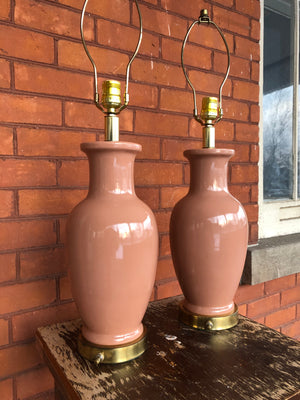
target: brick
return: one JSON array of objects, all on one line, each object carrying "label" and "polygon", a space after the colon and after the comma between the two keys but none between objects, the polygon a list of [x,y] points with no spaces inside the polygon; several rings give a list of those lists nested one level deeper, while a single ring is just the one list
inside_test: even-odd
[{"label": "brick", "polygon": [[283,334],[291,337],[294,338],[298,337],[300,334],[300,320],[299,320],[292,323],[281,328],[281,333]]},{"label": "brick", "polygon": [[[129,101],[130,106],[138,106],[150,108],[157,108],[158,102],[158,88],[156,87],[142,84],[130,83],[129,87],[130,103]],[[123,92],[124,94],[124,89]]]},{"label": "brick", "polygon": [[56,181],[56,167],[54,162],[43,160],[31,160],[9,159],[2,159],[0,162],[0,186],[5,187],[16,187],[20,186],[24,187],[29,186],[46,186],[55,185]]},{"label": "brick", "polygon": [[13,130],[10,128],[4,127],[0,127],[0,155],[12,155],[13,153]]},{"label": "brick", "polygon": [[216,0],[215,2],[220,4],[224,6],[231,7],[233,6],[233,0]]},{"label": "brick", "polygon": [[256,145],[251,145],[250,148],[250,161],[256,163],[260,162],[259,161],[259,146],[255,144]]},{"label": "brick", "polygon": [[[125,75],[127,65],[129,60],[128,55],[116,51],[104,49],[93,46],[88,46],[90,54],[91,54],[97,67],[98,72],[112,74],[121,74]],[[87,56],[81,43],[76,43],[64,40],[59,40],[58,45],[58,63],[60,66],[64,66],[78,70],[78,69],[92,72],[93,70],[92,66]],[[91,98],[93,98],[93,94],[91,92]]]},{"label": "brick", "polygon": [[[40,215],[50,215],[69,214],[76,205],[85,198],[87,193],[86,190],[69,190],[53,189],[51,190],[21,190],[19,193],[19,208],[21,216]],[[75,174],[73,169],[73,175],[77,178],[77,170]]]},{"label": "brick", "polygon": [[234,81],[233,84],[233,97],[237,99],[245,100],[254,102],[258,102],[259,100],[259,85],[248,82],[238,81]]},{"label": "brick", "polygon": [[260,40],[260,22],[253,19],[251,21],[251,38],[252,38],[256,40]]},{"label": "brick", "polygon": [[11,10],[10,6],[11,4],[10,0],[2,0],[0,6],[0,19],[7,20],[11,19],[10,18],[10,14]]},{"label": "brick", "polygon": [[253,285],[240,285],[235,296],[235,301],[237,304],[241,304],[249,302],[249,301],[261,298],[264,294],[264,285],[263,283],[252,286]]},{"label": "brick", "polygon": [[[160,110],[166,110],[173,111],[183,113],[187,113],[191,115],[193,114],[194,105],[193,100],[193,96],[192,91],[175,90],[167,88],[162,88],[160,94]],[[198,100],[198,104],[201,105],[199,98]]]},{"label": "brick", "polygon": [[[189,74],[190,81],[194,84],[196,84],[196,82],[200,82],[196,90],[200,90],[206,93],[212,94],[214,97],[218,96],[219,90],[220,85],[224,78],[224,75],[217,75],[200,71],[191,70]],[[230,97],[232,92],[232,84],[231,80],[227,79],[224,86],[223,91],[223,96],[227,96]]]},{"label": "brick", "polygon": [[[193,66],[199,68],[210,70],[212,66],[212,51],[208,49],[194,45],[190,43],[187,43],[184,52],[184,62],[185,66]],[[162,38],[162,55],[164,59],[180,64],[181,62],[181,53],[182,41],[177,41],[172,39],[166,38]]]},{"label": "brick", "polygon": [[53,302],[56,298],[56,286],[54,280],[43,280],[34,282],[5,286],[1,288],[0,297],[0,314],[4,314],[14,312],[31,308],[39,306]]},{"label": "brick", "polygon": [[161,233],[168,233],[169,229],[169,228],[171,213],[170,211],[162,210],[164,211],[159,211],[155,212],[155,216],[157,224],[158,230]]},{"label": "brick", "polygon": [[21,375],[17,376],[16,380],[17,394],[19,400],[23,399],[37,394],[43,392],[53,389],[54,385],[54,380],[48,368],[44,366],[43,368],[39,368],[32,371],[27,372]]},{"label": "brick", "polygon": [[12,400],[13,398],[13,379],[7,379],[0,382],[0,387],[1,399],[4,400]]},{"label": "brick", "polygon": [[136,114],[135,129],[135,133],[140,133],[160,135],[177,136],[187,136],[188,126],[188,118],[183,116],[158,113],[142,111]]},{"label": "brick", "polygon": [[237,141],[258,143],[259,137],[259,128],[257,124],[253,125],[254,124],[243,124],[237,123],[236,126],[236,137]]},{"label": "brick", "polygon": [[54,232],[54,228],[53,221],[46,219],[48,220],[41,220],[31,221],[25,220],[14,222],[0,222],[0,250],[6,250],[39,246],[55,244],[56,240],[56,233]]},{"label": "brick", "polygon": [[269,327],[273,328],[278,327],[281,325],[286,324],[290,322],[295,319],[296,315],[296,306],[292,306],[292,307],[287,308],[277,311],[266,316],[265,320],[265,324]]},{"label": "brick", "polygon": [[168,64],[151,60],[136,59],[132,64],[131,70],[132,78],[138,81],[160,85],[169,86],[173,86],[183,88],[186,86],[186,81],[183,73],[181,67]]},{"label": "brick", "polygon": [[244,305],[240,305],[238,308],[238,311],[240,315],[246,316],[247,314],[247,306],[246,304],[242,304]]},{"label": "brick", "polygon": [[248,222],[250,223],[253,222],[257,222],[258,220],[258,205],[256,204],[252,204],[248,205],[244,205],[244,208],[246,212],[248,218]]},{"label": "brick", "polygon": [[1,54],[5,54],[6,56],[42,62],[51,63],[54,61],[54,43],[53,38],[46,36],[46,35],[10,26],[1,25],[0,28],[0,42]]},{"label": "brick", "polygon": [[96,140],[96,135],[93,133],[88,133],[72,131],[56,130],[33,128],[22,128],[17,129],[18,145],[18,154],[24,156],[38,156],[85,157],[85,155],[81,150],[79,145],[83,142],[92,142]]},{"label": "brick", "polygon": [[[76,161],[63,161],[60,165],[58,173],[58,181],[59,185],[66,187],[79,186],[88,186],[89,182],[89,175],[88,160],[78,160]],[[68,194],[65,190],[65,193],[57,194],[57,200],[53,204],[54,208],[59,205],[59,201],[60,196],[64,196],[67,205],[68,202],[71,207],[73,191],[69,191]],[[82,200],[86,194],[85,191],[74,192],[75,197],[77,197],[77,202]],[[68,212],[72,211],[70,209]]]},{"label": "brick", "polygon": [[[229,77],[230,76],[237,77],[244,79],[249,79],[250,77],[250,61],[246,60],[242,58],[231,56]],[[223,53],[218,52],[214,52],[214,71],[222,73],[226,73],[227,59],[227,55]]]},{"label": "brick", "polygon": [[11,83],[10,68],[10,62],[4,59],[0,59],[0,87],[3,88],[10,88]]},{"label": "brick", "polygon": [[[222,122],[216,126],[215,132],[216,142],[221,141],[232,141],[234,138],[234,125],[233,123],[222,120]],[[198,138],[202,137],[202,126],[194,119],[193,118],[190,122],[190,128],[189,132],[191,137],[198,137]],[[218,145],[217,147],[224,147],[223,143],[222,145]],[[232,144],[230,148],[234,147],[232,146]]]},{"label": "brick", "polygon": [[161,190],[161,207],[164,208],[173,208],[177,202],[181,199],[187,194],[189,189],[187,186],[182,186],[176,187],[172,186],[174,187],[162,187]]},{"label": "brick", "polygon": [[140,162],[136,162],[135,167],[135,181],[136,185],[177,185],[182,183],[182,169],[181,165],[170,163],[162,163]]},{"label": "brick", "polygon": [[[202,26],[197,26],[193,28],[191,32],[189,37],[189,41],[199,44],[206,47],[210,49],[216,49],[221,51],[226,52],[226,48],[218,32],[215,28],[201,25]],[[234,44],[233,35],[227,32],[223,32],[228,45],[231,54],[233,52]]]},{"label": "brick", "polygon": [[248,304],[248,312],[247,316],[251,318],[252,317],[260,315],[264,315],[268,313],[279,308],[280,304],[280,295],[278,294],[274,294],[269,296],[252,302]]},{"label": "brick", "polygon": [[248,203],[250,200],[250,190],[249,186],[243,185],[230,185],[229,188],[230,193],[238,200],[242,203]]},{"label": "brick", "polygon": [[0,99],[0,117],[3,122],[41,124],[60,125],[62,120],[61,113],[61,103],[59,100],[30,96],[15,95],[2,93]]},{"label": "brick", "polygon": [[174,296],[179,295],[182,293],[180,286],[177,280],[169,282],[168,282],[157,286],[157,300],[170,297]]},{"label": "brick", "polygon": [[[40,364],[41,360],[35,343],[30,343],[7,348],[0,350],[0,376],[3,377],[8,376],[19,373],[27,369],[33,368]],[[19,361],[22,360],[22,362]]]},{"label": "brick", "polygon": [[258,43],[254,41],[240,37],[237,36],[235,39],[236,43],[235,53],[236,55],[247,59],[251,61],[253,60],[258,61],[260,60],[260,48]]},{"label": "brick", "polygon": [[159,189],[157,188],[146,188],[140,187],[142,188],[137,187],[136,190],[136,195],[153,210],[157,210],[159,207]]},{"label": "brick", "polygon": [[[66,102],[65,107],[65,120],[66,126],[75,127],[82,127],[86,129],[89,128],[100,129],[104,129],[104,117],[100,110],[93,104],[88,104],[76,102]],[[120,117],[120,130],[132,132],[133,128],[133,112],[129,110],[125,110]]]},{"label": "brick", "polygon": [[300,285],[300,273],[297,273],[296,276],[297,285]]},{"label": "brick", "polygon": [[182,161],[186,161],[186,159],[183,154],[184,151],[188,149],[198,148],[202,148],[202,142],[194,140],[188,140],[182,141],[167,139],[169,140],[163,140],[162,145],[162,159],[172,161],[170,160]]},{"label": "brick", "polygon": [[69,276],[64,277],[60,278],[60,299],[63,300],[68,300],[73,298],[71,288],[71,282]]},{"label": "brick", "polygon": [[169,235],[161,235],[160,238],[160,244],[159,253],[160,257],[169,256],[171,255],[170,244]]},{"label": "brick", "polygon": [[256,184],[252,185],[251,186],[251,202],[259,203],[258,202],[258,185]]},{"label": "brick", "polygon": [[2,319],[0,319],[0,346],[6,345],[9,344],[9,329],[8,320]]},{"label": "brick", "polygon": [[239,11],[248,15],[250,15],[255,18],[258,19],[260,18],[260,4],[259,0],[236,0],[236,9]]},{"label": "brick", "polygon": [[224,100],[223,103],[223,107],[224,117],[230,119],[232,119],[240,121],[247,121],[249,116],[249,106],[246,104],[239,101],[229,100]]},{"label": "brick", "polygon": [[207,3],[203,0],[185,0],[187,1],[183,2],[180,0],[161,0],[161,5],[167,12],[171,11],[186,17],[196,19],[199,17],[199,13],[201,9],[207,7]]},{"label": "brick", "polygon": [[297,304],[297,317],[299,320],[300,316],[300,304]]},{"label": "brick", "polygon": [[16,280],[16,257],[15,253],[10,253],[6,254],[0,254],[0,283]]},{"label": "brick", "polygon": [[[129,51],[133,53],[136,47],[138,41],[139,33],[139,29],[136,27],[132,27],[126,26],[110,21],[103,20],[97,19],[97,42],[102,45],[124,50]],[[143,34],[141,45],[139,49],[139,54],[143,54],[148,56],[159,57],[159,37],[155,35],[145,32]]]},{"label": "brick", "polygon": [[21,279],[28,279],[34,277],[38,277],[56,274],[60,273],[65,272],[66,268],[66,260],[65,249],[61,248],[53,248],[49,249],[45,249],[36,251],[28,251],[20,254],[20,275]]},{"label": "brick", "polygon": [[260,119],[260,109],[258,105],[251,105],[250,112],[251,122],[255,122],[258,123]]},{"label": "brick", "polygon": [[159,260],[158,262],[156,276],[156,281],[173,278],[175,278],[175,273],[172,261],[169,257],[168,259]]},{"label": "brick", "polygon": [[15,63],[15,85],[16,89],[30,92],[43,93],[54,95],[87,99],[91,98],[93,91],[93,79],[91,76],[65,71],[59,70],[55,68],[41,67]]},{"label": "brick", "polygon": [[252,319],[256,322],[260,324],[265,324],[265,317],[253,317]]},{"label": "brick", "polygon": [[259,63],[255,62],[252,62],[251,65],[251,79],[254,81],[259,82],[260,72],[260,67]]},{"label": "brick", "polygon": [[0,218],[2,218],[9,217],[14,215],[14,194],[12,191],[0,190],[0,202],[1,206],[0,211]]},{"label": "brick", "polygon": [[249,223],[249,235],[248,244],[257,244],[258,240],[258,224],[256,223]]},{"label": "brick", "polygon": [[231,182],[234,183],[252,183],[250,182],[257,183],[258,181],[258,166],[256,165],[232,165]]},{"label": "brick", "polygon": [[59,219],[59,243],[66,243],[66,231],[67,217],[64,217]]},{"label": "brick", "polygon": [[[80,20],[80,14],[59,6],[56,4],[51,5],[50,3],[42,3],[37,0],[16,0],[15,5],[15,22],[18,24],[59,35],[68,36],[78,38],[80,38],[80,32],[79,28]],[[86,15],[85,22],[85,36],[86,40],[93,40],[93,19]]]},{"label": "brick", "polygon": [[295,303],[300,302],[300,288],[299,286],[295,286],[297,287],[287,289],[282,292],[281,295],[281,305],[284,306]]},{"label": "brick", "polygon": [[136,159],[141,159],[156,160],[160,159],[160,139],[152,136],[130,135],[122,134],[122,132],[120,137],[122,141],[127,142],[132,142],[140,144],[142,147],[142,151],[138,153],[137,152]]},{"label": "brick", "polygon": [[222,143],[222,148],[234,149],[235,153],[231,159],[229,160],[232,162],[249,162],[250,158],[250,150],[249,145],[245,144],[229,143]]},{"label": "brick", "polygon": [[[179,17],[165,12],[164,10],[162,11],[147,7],[146,5],[140,5],[140,10],[143,17],[143,25],[144,29],[149,30],[153,32],[159,33],[161,35],[181,39],[185,36],[187,27],[185,19]],[[138,19],[138,15],[136,10],[134,7],[133,12],[133,22],[135,25],[139,25]]]},{"label": "brick", "polygon": [[224,9],[216,6],[214,6],[213,9],[214,22],[223,30],[229,31],[240,34],[245,36],[249,36],[250,32],[250,22],[248,16],[239,15],[238,16],[236,12],[232,12],[227,9],[224,13]]},{"label": "brick", "polygon": [[[87,13],[91,13],[106,18],[119,21],[125,23],[130,23],[130,3],[125,0],[117,0],[113,2],[110,0],[104,0],[100,2],[89,2],[87,6]],[[59,3],[61,3],[75,8],[81,10],[82,4],[77,1],[79,0],[59,0]]]},{"label": "brick", "polygon": [[18,341],[27,340],[34,337],[35,334],[38,327],[44,326],[55,323],[62,322],[73,319],[78,318],[78,312],[74,302],[70,302],[72,303],[68,303],[56,306],[45,308],[38,310],[25,313],[19,315],[13,316],[12,321],[12,327],[13,337],[14,341]]}]

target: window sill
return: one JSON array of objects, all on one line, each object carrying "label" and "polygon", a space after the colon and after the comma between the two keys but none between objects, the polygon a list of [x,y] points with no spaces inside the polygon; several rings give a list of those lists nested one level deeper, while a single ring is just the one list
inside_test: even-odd
[{"label": "window sill", "polygon": [[300,233],[288,235],[259,240],[258,245],[250,246],[248,248],[242,280],[242,284],[248,284],[253,285],[286,276],[292,274],[300,272]]}]

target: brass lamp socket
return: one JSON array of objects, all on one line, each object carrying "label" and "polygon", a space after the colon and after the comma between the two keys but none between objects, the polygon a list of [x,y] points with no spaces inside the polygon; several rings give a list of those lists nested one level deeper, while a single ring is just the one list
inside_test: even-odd
[{"label": "brass lamp socket", "polygon": [[101,102],[104,108],[108,110],[114,109],[118,109],[121,105],[121,84],[119,81],[111,80],[107,80],[103,82],[102,87],[102,100]]},{"label": "brass lamp socket", "polygon": [[215,129],[213,125],[213,121],[215,121],[218,117],[218,99],[215,97],[204,97],[202,100],[202,104],[201,117],[203,121],[204,125],[203,130],[203,148],[215,148]]},{"label": "brass lamp socket", "polygon": [[202,100],[202,104],[201,117],[203,120],[205,122],[209,120],[211,121],[215,120],[218,116],[218,99],[215,97],[204,97]]}]

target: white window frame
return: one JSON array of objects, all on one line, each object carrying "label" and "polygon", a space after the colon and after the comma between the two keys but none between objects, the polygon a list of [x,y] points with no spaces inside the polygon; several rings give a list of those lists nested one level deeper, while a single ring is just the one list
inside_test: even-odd
[{"label": "white window frame", "polygon": [[[298,137],[297,133],[298,119],[297,105],[298,101],[299,72],[299,56],[295,57],[294,72],[294,102],[293,111],[294,115],[293,128],[293,186],[293,198],[285,200],[264,200],[263,195],[263,105],[263,79],[264,23],[264,6],[266,2],[271,0],[261,0],[261,33],[260,48],[261,52],[260,73],[260,124],[259,128],[260,132],[259,146],[260,150],[259,169],[259,239],[296,233],[300,232],[300,193],[297,195],[298,173]],[[295,32],[296,30],[294,45],[294,54],[299,54],[299,1],[295,1]]]}]

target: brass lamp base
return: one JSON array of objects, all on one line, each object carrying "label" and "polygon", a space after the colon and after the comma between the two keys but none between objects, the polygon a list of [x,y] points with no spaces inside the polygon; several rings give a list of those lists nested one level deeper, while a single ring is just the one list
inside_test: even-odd
[{"label": "brass lamp base", "polygon": [[101,364],[114,364],[126,362],[136,358],[142,354],[146,349],[146,329],[144,326],[144,330],[141,336],[134,341],[125,344],[121,346],[112,346],[98,345],[90,342],[85,339],[80,333],[77,344],[80,355],[86,359],[98,365]]},{"label": "brass lamp base", "polygon": [[228,329],[238,324],[238,308],[236,304],[233,313],[227,315],[217,316],[211,316],[195,314],[191,312],[184,308],[183,303],[180,303],[179,308],[179,320],[185,324],[193,327],[193,328],[210,331],[219,330],[223,330]]}]

